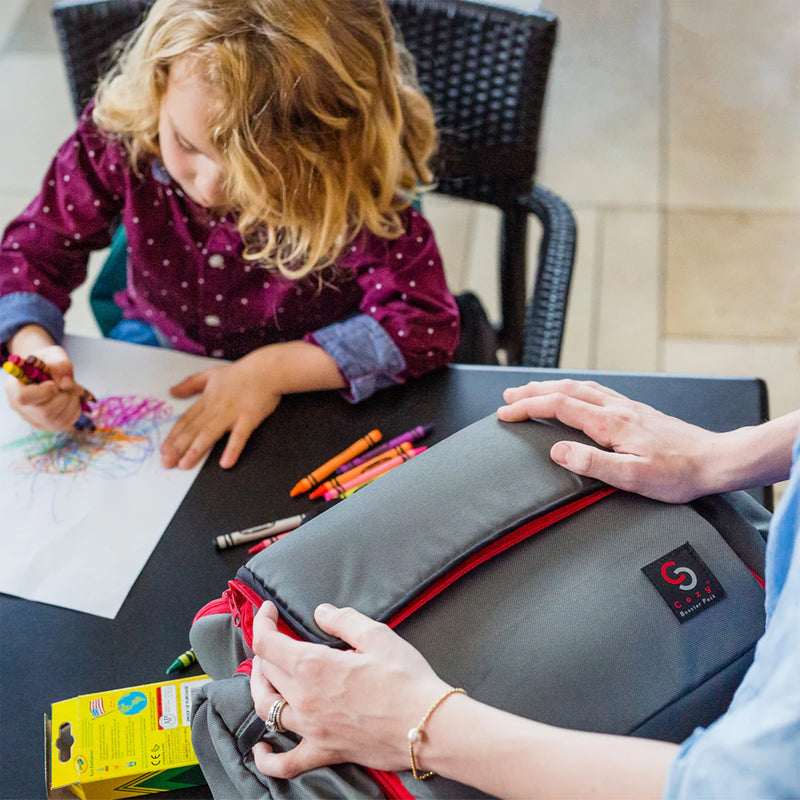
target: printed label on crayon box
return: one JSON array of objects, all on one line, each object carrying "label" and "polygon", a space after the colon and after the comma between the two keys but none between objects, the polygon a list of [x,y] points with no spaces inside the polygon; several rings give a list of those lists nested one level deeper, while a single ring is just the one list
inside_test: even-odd
[{"label": "printed label on crayon box", "polygon": [[[98,785],[108,780],[127,781],[135,777],[198,763],[191,744],[190,715],[193,694],[210,678],[201,677],[138,686],[87,695],[52,704],[51,784],[54,788],[79,783],[85,788],[87,784]],[[142,793],[129,791],[128,795]]]}]

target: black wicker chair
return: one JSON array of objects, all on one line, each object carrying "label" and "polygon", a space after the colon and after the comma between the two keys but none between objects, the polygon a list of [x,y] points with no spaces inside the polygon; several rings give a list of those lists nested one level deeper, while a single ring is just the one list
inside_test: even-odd
[{"label": "black wicker chair", "polygon": [[[440,134],[440,147],[435,168],[438,192],[495,206],[502,212],[499,271],[502,318],[487,352],[485,327],[468,316],[486,318],[473,297],[459,297],[466,335],[454,361],[493,363],[496,346],[505,350],[507,363],[546,367],[558,367],[576,240],[575,220],[569,208],[558,196],[534,183],[542,108],[557,25],[556,17],[546,12],[525,13],[463,0],[388,0],[401,39],[415,60],[419,83],[435,108]],[[62,0],[54,6],[53,13],[76,115],[91,97],[98,77],[109,65],[112,45],[136,27],[153,0]],[[526,302],[526,249],[528,218],[533,213],[544,226],[531,302]],[[477,341],[483,332],[484,347]]]}]

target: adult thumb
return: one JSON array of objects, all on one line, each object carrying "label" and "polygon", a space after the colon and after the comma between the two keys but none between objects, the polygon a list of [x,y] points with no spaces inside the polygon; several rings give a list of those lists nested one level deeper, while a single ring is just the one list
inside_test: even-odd
[{"label": "adult thumb", "polygon": [[562,441],[553,445],[550,452],[551,457],[554,462],[579,475],[605,480],[609,465],[606,460],[609,456],[613,457],[613,455],[594,447],[576,442],[566,442]]}]

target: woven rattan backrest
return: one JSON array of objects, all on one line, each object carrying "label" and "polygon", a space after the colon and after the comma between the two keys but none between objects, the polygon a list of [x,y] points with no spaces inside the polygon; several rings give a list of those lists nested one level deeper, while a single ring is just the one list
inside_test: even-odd
[{"label": "woven rattan backrest", "polygon": [[112,61],[114,45],[137,27],[154,0],[61,0],[54,5],[53,14],[60,50],[65,67],[74,108],[77,117],[92,97],[99,78],[107,71]]},{"label": "woven rattan backrest", "polygon": [[[435,108],[440,134],[440,148],[435,167],[439,191],[504,207],[510,197],[529,191],[535,169],[540,122],[557,21],[547,12],[524,13],[462,0],[389,0],[389,5],[405,45],[416,61],[419,83]],[[109,66],[113,44],[136,27],[153,0],[61,0],[53,11],[76,113],[90,100],[98,77]]]},{"label": "woven rattan backrest", "polygon": [[436,170],[440,192],[506,206],[510,197],[530,191],[535,170],[544,96],[557,27],[557,18],[545,12],[526,13],[462,0],[388,0],[402,40],[416,62],[419,84],[435,108],[440,135],[440,151]]}]

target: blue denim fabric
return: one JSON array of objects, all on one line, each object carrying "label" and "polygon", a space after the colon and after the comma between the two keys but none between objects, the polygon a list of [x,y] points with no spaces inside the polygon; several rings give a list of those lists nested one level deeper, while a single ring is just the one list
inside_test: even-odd
[{"label": "blue denim fabric", "polygon": [[766,580],[766,629],[756,648],[755,659],[738,689],[727,712],[707,729],[699,728],[682,745],[667,776],[664,798],[740,798],[750,800],[761,798],[800,798],[800,548],[798,532],[800,519],[800,442],[799,436],[793,452],[794,461],[789,484],[773,519],[768,537]]},{"label": "blue denim fabric", "polygon": [[49,332],[56,342],[61,343],[64,335],[64,322],[63,315],[59,308],[48,300],[35,294],[24,292],[16,292],[0,297],[0,343],[7,343],[25,324],[35,324],[39,325]]},{"label": "blue denim fabric", "polygon": [[395,343],[378,322],[368,315],[358,314],[344,321],[327,326],[314,332],[313,338],[336,362],[349,387],[342,392],[348,400],[355,403],[368,397],[378,390],[401,382],[397,377],[406,367],[405,359]]}]

